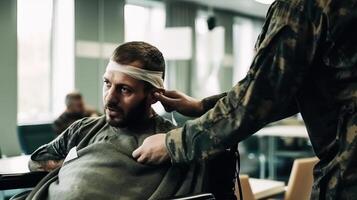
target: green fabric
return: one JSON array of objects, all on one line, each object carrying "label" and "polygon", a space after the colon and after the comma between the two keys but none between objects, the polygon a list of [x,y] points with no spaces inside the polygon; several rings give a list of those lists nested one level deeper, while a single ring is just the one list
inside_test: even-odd
[{"label": "green fabric", "polygon": [[43,160],[57,160],[64,159],[72,147],[77,147],[78,158],[65,162],[61,168],[48,175],[32,192],[27,199],[130,199],[156,199],[179,195],[184,195],[204,192],[203,183],[204,166],[199,164],[176,166],[171,166],[170,162],[157,166],[149,166],[138,163],[132,158],[131,154],[143,141],[146,137],[159,132],[165,132],[173,128],[172,124],[158,116],[152,119],[149,127],[142,131],[133,133],[127,130],[114,128],[107,124],[104,117],[96,118],[88,118],[75,123],[55,140],[48,144],[41,147],[32,155],[31,159],[36,161]]}]

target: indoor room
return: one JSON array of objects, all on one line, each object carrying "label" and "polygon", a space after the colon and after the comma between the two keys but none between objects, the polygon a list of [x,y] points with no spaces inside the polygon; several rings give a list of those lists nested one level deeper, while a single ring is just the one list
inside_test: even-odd
[{"label": "indoor room", "polygon": [[357,164],[353,157],[357,156],[357,17],[357,0],[349,0],[344,3],[334,0],[137,0],[0,0],[0,111],[0,200],[40,199],[144,199],[249,200],[272,199],[290,200],[327,199],[357,199]]}]

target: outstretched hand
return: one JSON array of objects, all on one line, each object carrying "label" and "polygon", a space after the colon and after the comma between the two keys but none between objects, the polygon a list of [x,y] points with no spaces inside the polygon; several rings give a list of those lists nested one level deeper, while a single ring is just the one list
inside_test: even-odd
[{"label": "outstretched hand", "polygon": [[166,148],[165,141],[166,134],[156,134],[146,138],[143,142],[143,144],[135,150],[134,150],[132,154],[133,158],[137,160],[137,162],[144,164],[148,164],[157,165],[169,160],[169,156],[168,151]]},{"label": "outstretched hand", "polygon": [[[204,112],[204,110],[202,102],[189,96],[177,91],[165,91],[163,92],[155,92],[154,95],[156,99],[160,101],[163,105],[166,111],[170,112],[175,111],[187,116],[196,117],[201,116]],[[144,164],[160,164],[170,159],[165,143],[166,134],[156,134],[146,138],[141,146],[134,150],[132,154],[133,158],[137,160],[137,162]]]},{"label": "outstretched hand", "polygon": [[155,91],[154,95],[162,104],[167,112],[177,111],[178,112],[183,115],[189,116],[192,117],[196,117],[201,116],[204,112],[204,110],[202,102],[183,93],[177,91],[171,90],[173,91],[166,91],[162,93],[156,92]]}]

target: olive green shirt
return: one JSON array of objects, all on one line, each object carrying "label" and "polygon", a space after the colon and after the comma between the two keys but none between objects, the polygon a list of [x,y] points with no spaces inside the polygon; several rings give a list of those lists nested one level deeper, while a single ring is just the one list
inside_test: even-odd
[{"label": "olive green shirt", "polygon": [[97,118],[87,118],[78,121],[73,124],[53,141],[41,147],[32,154],[31,159],[35,161],[56,160],[65,160],[62,166],[45,177],[35,188],[26,199],[59,199],[63,200],[70,199],[127,199],[134,200],[167,198],[179,195],[186,195],[207,192],[206,181],[208,176],[205,175],[207,171],[206,164],[202,162],[188,165],[174,166],[169,162],[156,166],[144,165],[137,162],[132,156],[132,152],[139,146],[140,146],[145,138],[156,133],[166,132],[175,127],[168,121],[156,115],[146,123],[147,126],[133,132],[125,128],[116,128],[109,125],[106,121],[104,116]]}]

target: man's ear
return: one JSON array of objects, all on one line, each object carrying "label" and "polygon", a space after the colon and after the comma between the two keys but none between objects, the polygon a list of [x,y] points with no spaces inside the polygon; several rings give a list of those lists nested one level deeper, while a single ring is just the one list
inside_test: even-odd
[{"label": "man's ear", "polygon": [[155,95],[153,94],[157,92],[162,94],[164,93],[164,89],[160,89],[154,88],[156,89],[152,89],[148,95],[148,103],[153,104],[155,104],[158,100],[155,96]]}]

